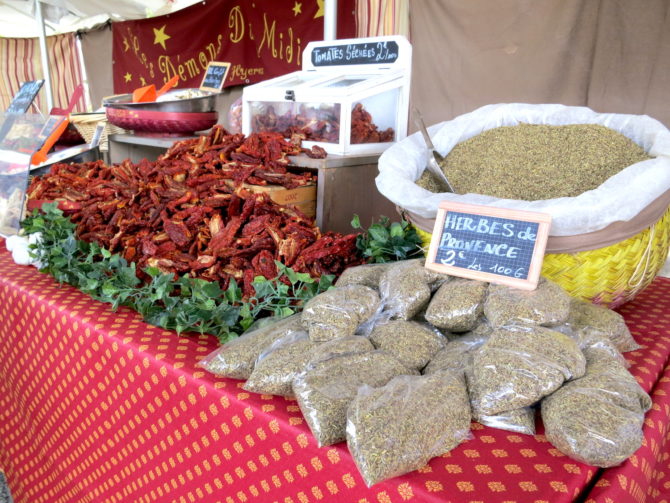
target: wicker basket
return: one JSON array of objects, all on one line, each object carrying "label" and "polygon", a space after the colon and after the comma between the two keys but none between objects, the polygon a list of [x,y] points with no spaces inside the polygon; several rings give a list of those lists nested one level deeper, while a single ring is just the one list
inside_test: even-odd
[{"label": "wicker basket", "polygon": [[[544,256],[542,275],[556,282],[574,297],[613,308],[617,307],[632,299],[652,282],[666,261],[670,243],[670,209],[669,207],[656,223],[631,237],[614,244],[597,249],[571,253],[549,253]],[[415,226],[425,248],[429,247],[431,234]]]},{"label": "wicker basket", "polygon": [[89,113],[85,114],[70,114],[70,121],[88,144],[92,140],[96,127],[99,122],[105,122],[105,127],[102,133],[99,145],[100,151],[105,152],[109,150],[108,141],[108,136],[112,134],[125,134],[127,131],[108,122],[105,113]]}]

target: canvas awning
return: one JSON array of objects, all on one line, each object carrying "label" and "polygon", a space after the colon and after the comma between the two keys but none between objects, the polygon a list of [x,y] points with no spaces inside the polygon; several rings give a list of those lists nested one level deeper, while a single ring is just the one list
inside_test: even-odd
[{"label": "canvas awning", "polygon": [[[137,19],[167,14],[195,3],[199,0],[119,0],[112,2],[101,0],[42,0],[46,35],[86,29],[110,20]],[[36,12],[34,0],[0,0],[0,37],[39,37],[40,28],[36,20]]]}]

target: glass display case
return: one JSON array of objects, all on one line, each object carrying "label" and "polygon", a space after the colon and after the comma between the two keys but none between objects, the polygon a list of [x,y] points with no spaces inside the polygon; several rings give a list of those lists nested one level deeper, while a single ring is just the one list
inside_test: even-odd
[{"label": "glass display case", "polygon": [[24,212],[26,191],[36,154],[40,153],[58,131],[63,129],[64,118],[55,116],[45,117],[35,114],[0,114],[0,235],[6,236],[18,233]]},{"label": "glass display case", "polygon": [[303,54],[303,70],[246,87],[243,92],[243,132],[247,135],[257,132],[278,132],[289,138],[296,134],[303,136],[303,147],[310,148],[316,144],[331,154],[378,154],[406,136],[411,72],[411,45],[404,37],[393,36],[309,43]]}]

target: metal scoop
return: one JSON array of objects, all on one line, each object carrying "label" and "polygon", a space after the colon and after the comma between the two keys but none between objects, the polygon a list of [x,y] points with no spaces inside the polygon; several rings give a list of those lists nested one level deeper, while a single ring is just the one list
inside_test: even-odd
[{"label": "metal scoop", "polygon": [[412,111],[414,112],[415,124],[420,129],[427,147],[429,151],[429,155],[427,167],[441,185],[442,185],[446,192],[455,193],[455,190],[442,170],[440,166],[444,160],[443,156],[436,151],[420,114],[416,108]]}]

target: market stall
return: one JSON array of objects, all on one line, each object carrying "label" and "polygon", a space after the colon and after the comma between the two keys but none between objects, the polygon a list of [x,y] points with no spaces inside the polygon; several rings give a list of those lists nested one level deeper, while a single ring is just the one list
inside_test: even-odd
[{"label": "market stall", "polygon": [[[71,499],[84,494],[111,499],[176,496],[195,500],[233,488],[240,502],[280,490],[281,497],[309,501],[351,490],[353,498],[443,500],[450,487],[478,498],[536,493],[539,498],[570,501],[608,483],[608,470],[640,469],[643,477],[654,478],[644,467],[663,461],[655,430],[652,414],[665,412],[662,387],[667,352],[660,332],[657,340],[633,321],[640,313],[633,310],[627,320],[590,300],[617,306],[650,290],[605,291],[582,302],[577,293],[531,273],[533,260],[517,256],[518,246],[538,250],[541,263],[551,230],[559,233],[567,223],[549,214],[534,230],[518,209],[479,213],[484,206],[458,202],[459,216],[438,215],[428,259],[400,260],[421,254],[418,232],[406,222],[375,226],[359,235],[321,232],[301,209],[280,204],[267,189],[274,184],[290,191],[310,184],[313,175],[288,170],[289,155],[323,156],[317,143],[308,148],[276,131],[232,135],[217,125],[206,135],[178,140],[156,160],[107,166],[102,161],[55,166],[48,175],[31,179],[28,189],[29,207],[41,210],[23,221],[29,238],[11,237],[13,259],[28,254],[60,282],[78,286],[80,293],[6,261],[7,285],[8,310],[26,319],[7,324],[6,370],[8,407],[23,407],[6,420],[9,441],[56,478],[23,488],[33,480],[7,459],[10,482],[20,486],[18,497]],[[659,155],[651,160],[630,138],[609,130],[636,153],[617,168],[622,172],[665,164],[663,141],[646,147]],[[417,138],[410,137],[389,148],[382,157],[382,179],[389,157],[412,169],[396,151],[409,145],[412,158]],[[328,469],[324,487],[299,485],[300,476],[314,485],[307,463],[320,473],[327,460],[338,468]],[[46,362],[59,377],[43,376],[48,395],[26,378]],[[497,258],[493,273],[483,278],[472,251]],[[617,488],[636,495],[640,486],[621,482],[637,475],[632,471],[616,472]],[[25,333],[43,330],[46,347],[26,344]],[[20,442],[21,428],[40,439],[33,452]],[[380,241],[401,238],[390,255],[378,255]],[[638,142],[652,135],[658,125],[643,120]],[[148,327],[123,306],[130,306],[151,323],[178,333]],[[649,254],[643,276],[653,276],[659,265]],[[84,293],[123,309],[113,314]],[[512,259],[517,269],[500,268],[502,254]],[[445,203],[465,196],[453,193],[436,196]],[[464,231],[475,233],[476,243],[466,247]],[[649,484],[648,495],[653,499],[663,492]],[[509,463],[493,466],[493,458],[509,458]],[[181,477],[169,468],[188,465]],[[646,446],[652,451],[650,459],[640,460]],[[90,474],[81,458],[93,459]],[[393,262],[360,265],[367,259]],[[33,402],[12,394],[21,389]],[[621,352],[635,365],[628,370]],[[216,466],[231,470],[217,477]],[[296,494],[283,492],[295,482]],[[664,234],[658,247],[667,250]],[[507,232],[514,240],[501,242]]]},{"label": "market stall", "polygon": [[[0,176],[9,181],[11,162],[21,148],[20,188],[12,202],[11,229],[0,247],[0,336],[0,465],[18,502],[85,501],[366,502],[437,501],[665,502],[670,491],[668,451],[670,324],[666,311],[670,281],[656,277],[670,246],[670,135],[663,125],[650,117],[598,113],[580,106],[515,104],[490,105],[425,129],[418,111],[411,112],[423,133],[408,136],[412,46],[401,36],[306,43],[267,29],[267,11],[231,8],[229,27],[238,35],[216,45],[200,38],[201,56],[174,66],[161,18],[114,25],[116,58],[117,86],[129,93],[105,98],[105,121],[124,130],[115,135],[100,123],[92,147],[104,136],[113,159],[49,164],[46,175],[30,169],[47,154],[25,146],[20,133],[0,146]],[[240,65],[209,60],[232,41],[274,55],[268,76],[283,72],[273,67],[302,58],[302,70],[266,80],[257,72],[223,122],[216,104],[226,80],[249,83]],[[153,58],[161,62],[162,88],[148,83]],[[203,25],[222,4],[208,3],[197,10]],[[168,90],[189,72],[193,87]],[[290,20],[303,14],[297,1],[292,11],[275,14]],[[258,27],[261,12],[266,27],[261,40],[253,34]]]}]

